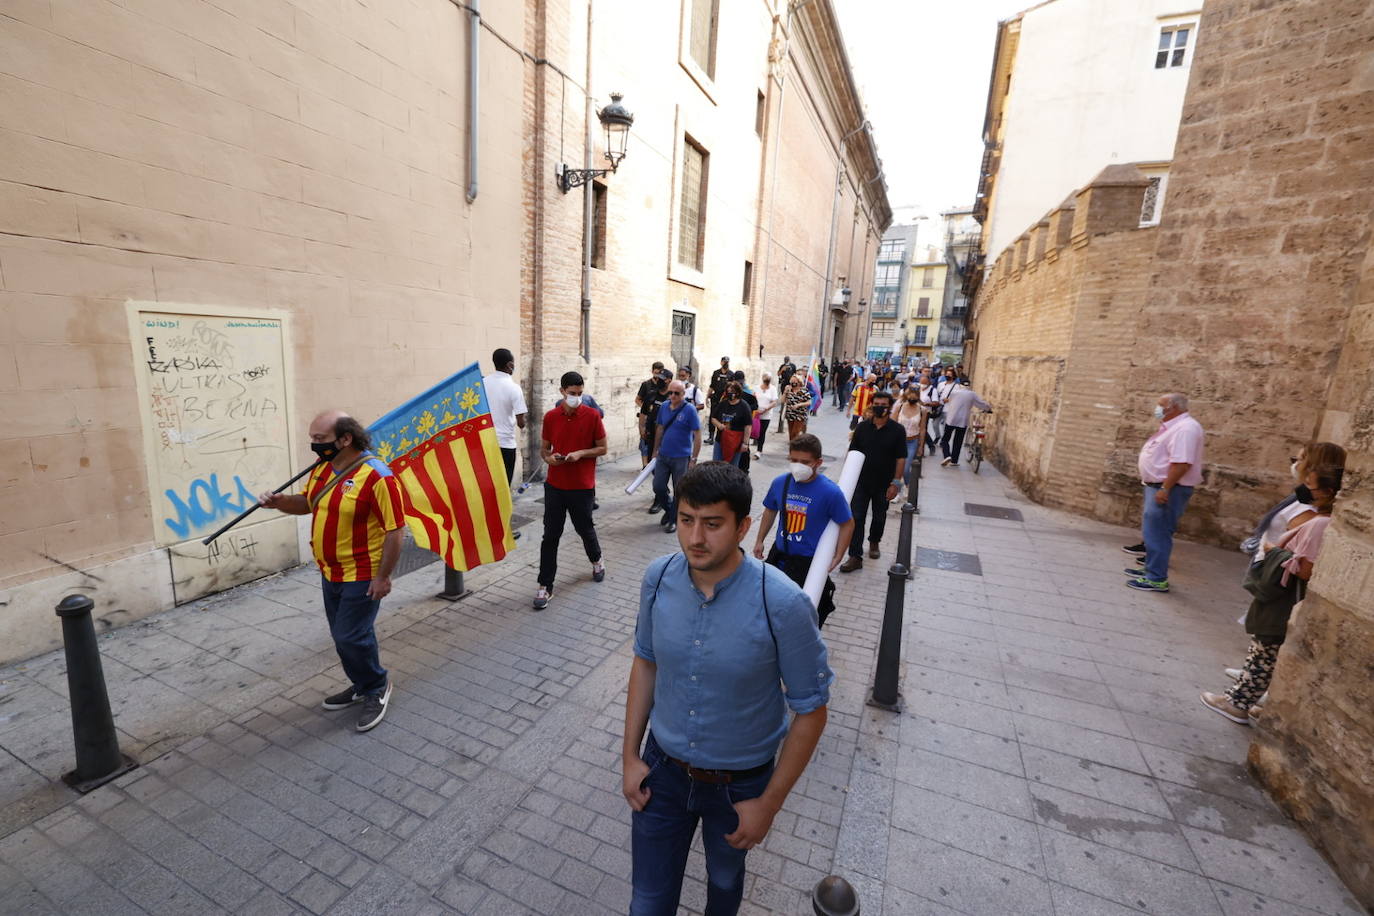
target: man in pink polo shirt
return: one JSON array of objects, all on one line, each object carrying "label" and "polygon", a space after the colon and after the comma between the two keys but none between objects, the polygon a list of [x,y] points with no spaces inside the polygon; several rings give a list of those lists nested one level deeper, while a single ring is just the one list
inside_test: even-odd
[{"label": "man in pink polo shirt", "polygon": [[1202,481],[1204,429],[1188,412],[1188,399],[1178,392],[1159,397],[1154,413],[1163,425],[1145,442],[1138,459],[1138,467],[1144,489],[1144,503],[1142,513],[1142,539],[1145,551],[1141,567],[1126,570],[1128,587],[1153,592],[1169,592],[1167,574],[1175,530],[1195,487]]}]

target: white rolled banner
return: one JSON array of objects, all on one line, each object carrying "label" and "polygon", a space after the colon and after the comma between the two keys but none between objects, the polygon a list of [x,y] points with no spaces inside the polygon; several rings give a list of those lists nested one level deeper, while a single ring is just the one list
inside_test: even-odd
[{"label": "white rolled banner", "polygon": [[651,475],[656,465],[657,458],[653,457],[634,480],[626,486],[625,490],[626,494],[633,494],[638,487]]},{"label": "white rolled banner", "polygon": [[[817,545],[805,582],[803,590],[813,602],[813,606],[818,608],[821,596],[838,541],[839,525],[832,520],[824,530]],[[848,451],[838,482],[847,502],[851,499],[865,460],[865,454],[855,451]],[[781,511],[787,511],[785,505]]]}]

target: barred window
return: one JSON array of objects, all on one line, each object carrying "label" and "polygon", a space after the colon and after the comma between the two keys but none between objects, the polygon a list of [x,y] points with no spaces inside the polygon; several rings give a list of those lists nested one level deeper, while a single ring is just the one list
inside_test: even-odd
[{"label": "barred window", "polygon": [[1163,176],[1151,176],[1147,178],[1149,183],[1144,193],[1140,218],[1140,226],[1156,225],[1159,221]]},{"label": "barred window", "polygon": [[704,267],[704,240],[709,156],[706,151],[697,145],[689,138],[684,138],[682,178],[679,212],[679,228],[677,252],[677,259],[680,264],[699,271]]},{"label": "barred window", "polygon": [[691,11],[689,41],[689,53],[692,59],[709,78],[714,79],[719,9],[719,0],[691,0]]}]

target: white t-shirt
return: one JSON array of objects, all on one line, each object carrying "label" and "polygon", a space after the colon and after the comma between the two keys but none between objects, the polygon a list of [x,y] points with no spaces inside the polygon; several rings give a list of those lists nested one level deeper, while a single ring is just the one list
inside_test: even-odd
[{"label": "white t-shirt", "polygon": [[503,448],[517,448],[515,417],[528,412],[522,390],[509,373],[498,371],[486,376],[483,380],[489,407],[499,445]]},{"label": "white t-shirt", "polygon": [[758,402],[758,416],[760,420],[771,420],[774,406],[778,403],[779,397],[777,393],[778,389],[774,385],[766,389],[761,387],[754,392],[756,398]]},{"label": "white t-shirt", "polygon": [[1261,542],[1253,557],[1253,563],[1262,561],[1267,552],[1275,546],[1286,531],[1293,518],[1305,512],[1314,511],[1312,505],[1295,502],[1277,512],[1261,538]]},{"label": "white t-shirt", "polygon": [[686,382],[684,385],[684,400],[692,405],[699,410],[703,409],[706,402],[705,395],[701,387],[691,382]]}]

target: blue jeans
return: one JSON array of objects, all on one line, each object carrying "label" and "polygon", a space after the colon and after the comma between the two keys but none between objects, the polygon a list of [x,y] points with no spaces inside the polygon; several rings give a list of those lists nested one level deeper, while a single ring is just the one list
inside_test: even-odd
[{"label": "blue jeans", "polygon": [[1170,491],[1165,505],[1159,505],[1154,498],[1161,488],[1158,484],[1145,484],[1142,514],[1142,540],[1146,547],[1145,568],[1145,578],[1154,581],[1167,581],[1168,568],[1172,550],[1173,537],[1179,521],[1193,492],[1193,487],[1175,485]]},{"label": "blue jeans", "polygon": [[[690,460],[689,456],[666,458],[661,454],[657,457],[653,476],[653,490],[656,502],[665,507],[666,517],[675,523],[677,516],[677,492],[680,479],[686,471]],[[672,496],[670,501],[668,486],[670,478],[672,486]]]},{"label": "blue jeans", "polygon": [[381,601],[370,599],[367,594],[371,581],[333,582],[321,576],[325,610],[331,634],[345,674],[353,685],[354,693],[361,695],[382,695],[387,682],[387,671],[380,665],[379,648],[374,626]]},{"label": "blue jeans", "polygon": [[921,434],[908,439],[906,443],[906,451],[907,461],[904,473],[905,484],[909,487],[911,482],[914,471],[916,455],[917,451],[923,446],[922,438]]},{"label": "blue jeans", "polygon": [[701,823],[707,875],[706,916],[732,916],[738,912],[742,899],[747,851],[731,847],[724,838],[739,827],[733,803],[761,796],[772,775],[772,766],[759,775],[727,784],[704,783],[691,779],[687,772],[669,760],[650,733],[642,759],[651,767],[645,783],[652,795],[644,810],[632,813],[632,896],[629,916],[674,916],[677,912],[685,867],[697,824]]}]

